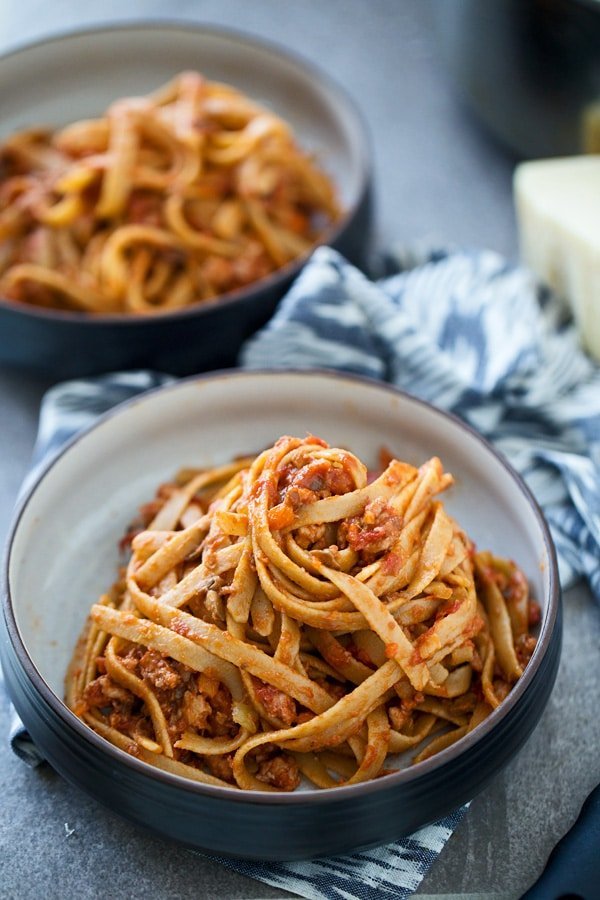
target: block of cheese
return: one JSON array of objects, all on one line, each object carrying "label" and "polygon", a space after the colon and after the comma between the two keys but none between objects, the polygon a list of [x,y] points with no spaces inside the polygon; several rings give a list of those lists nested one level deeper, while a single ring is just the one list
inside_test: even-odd
[{"label": "block of cheese", "polygon": [[571,307],[585,349],[600,362],[600,154],[526,162],[518,166],[515,173],[514,188],[522,259],[542,281],[555,290]]}]

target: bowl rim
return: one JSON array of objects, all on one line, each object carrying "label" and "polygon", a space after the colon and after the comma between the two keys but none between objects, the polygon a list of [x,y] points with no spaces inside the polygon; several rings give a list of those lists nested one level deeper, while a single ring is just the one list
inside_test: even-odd
[{"label": "bowl rim", "polygon": [[[1,576],[2,603],[9,640],[23,669],[37,693],[65,725],[113,759],[116,764],[123,764],[143,776],[156,779],[166,787],[183,788],[193,793],[236,802],[268,805],[340,802],[347,799],[394,788],[430,774],[468,751],[495,728],[516,706],[531,684],[550,645],[560,607],[561,594],[556,553],[548,524],[537,501],[519,474],[505,458],[474,428],[456,416],[391,384],[367,376],[325,369],[265,369],[224,369],[180,379],[143,392],[118,404],[103,414],[92,424],[74,435],[40,468],[17,503],[7,537]],[[44,679],[26,648],[17,625],[10,585],[9,571],[15,538],[23,515],[41,483],[56,465],[75,445],[114,418],[128,413],[129,409],[160,394],[201,382],[215,382],[248,377],[271,378],[280,374],[303,378],[320,378],[362,385],[401,397],[410,403],[422,407],[447,420],[478,443],[498,461],[529,504],[537,520],[547,555],[548,571],[548,595],[535,650],[522,676],[502,703],[482,722],[457,742],[426,760],[378,779],[338,787],[288,793],[243,790],[201,783],[154,767],[128,754],[97,734],[71,711]]]},{"label": "bowl rim", "polygon": [[81,325],[85,327],[122,325],[131,326],[178,320],[246,300],[278,286],[299,274],[314,251],[335,241],[345,232],[368,195],[372,181],[374,165],[372,139],[366,118],[357,102],[348,90],[319,65],[281,43],[238,28],[173,17],[129,19],[63,29],[49,36],[21,42],[0,55],[0,66],[11,58],[48,45],[120,32],[148,31],[193,32],[227,39],[235,43],[251,46],[281,61],[291,62],[295,69],[309,76],[352,115],[356,129],[358,156],[358,187],[355,198],[349,206],[343,209],[340,218],[329,226],[315,244],[304,253],[260,279],[212,298],[176,310],[132,315],[122,314],[99,314],[68,310],[52,310],[0,297],[0,311],[15,313],[43,321],[61,322]]}]

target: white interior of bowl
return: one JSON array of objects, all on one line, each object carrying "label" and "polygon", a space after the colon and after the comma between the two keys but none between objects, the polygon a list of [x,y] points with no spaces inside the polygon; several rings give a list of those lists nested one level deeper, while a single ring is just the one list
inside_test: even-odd
[{"label": "white interior of bowl", "polygon": [[140,398],[116,413],[81,438],[55,462],[34,490],[19,520],[9,558],[9,583],[17,624],[25,645],[44,680],[62,698],[64,673],[90,606],[113,582],[119,560],[117,544],[140,505],[153,497],[156,487],[183,466],[215,464],[267,446],[280,435],[313,432],[335,445],[347,447],[372,465],[382,444],[413,464],[437,454],[457,481],[444,497],[448,508],[479,546],[515,560],[524,569],[535,597],[544,605],[549,594],[550,567],[539,519],[520,485],[481,441],[450,419],[412,399],[376,385],[319,373],[229,373],[178,385]]},{"label": "white interior of bowl", "polygon": [[182,70],[196,69],[212,80],[220,80],[235,86],[289,121],[303,147],[316,153],[322,165],[334,178],[344,206],[352,206],[360,193],[366,152],[361,124],[344,94],[328,83],[325,90],[315,71],[268,47],[246,41],[232,33],[164,25],[116,28],[72,35],[38,44],[0,59],[0,140],[18,129],[41,125],[56,127],[76,120],[98,116],[115,98],[146,93],[160,86]]}]

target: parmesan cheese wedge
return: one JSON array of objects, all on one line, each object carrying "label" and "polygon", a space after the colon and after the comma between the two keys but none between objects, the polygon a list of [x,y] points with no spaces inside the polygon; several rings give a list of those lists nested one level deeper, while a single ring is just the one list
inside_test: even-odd
[{"label": "parmesan cheese wedge", "polygon": [[584,348],[600,362],[600,154],[527,162],[519,165],[515,173],[514,187],[522,260],[544,282],[569,304],[578,327]]}]

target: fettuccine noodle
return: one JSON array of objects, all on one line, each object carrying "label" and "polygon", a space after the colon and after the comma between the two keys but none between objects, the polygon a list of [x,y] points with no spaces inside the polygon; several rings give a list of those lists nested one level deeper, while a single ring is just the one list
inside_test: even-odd
[{"label": "fettuccine noodle", "polygon": [[176,483],[164,485],[125,538],[132,554],[120,581],[94,606],[67,675],[67,702],[94,730],[117,746],[147,762],[199,781],[251,790],[295,790],[303,779],[323,789],[368,780],[395,769],[397,755],[410,751],[418,763],[459,740],[492,713],[519,678],[536,644],[529,629],[539,618],[539,607],[530,600],[526,580],[515,564],[477,550],[437,497],[454,482],[436,457],[417,468],[393,458],[383,460],[380,473],[370,474],[357,456],[310,437],[283,437],[259,455],[211,470],[181,470]]},{"label": "fettuccine noodle", "polygon": [[230,86],[209,81],[188,71],[149,96],[114,101],[102,118],[76,122],[56,132],[37,128],[16,133],[0,145],[0,296],[32,304],[96,314],[145,314],[173,310],[241,288],[306,254],[338,218],[339,210],[332,182],[298,146],[290,128],[283,120]]}]

